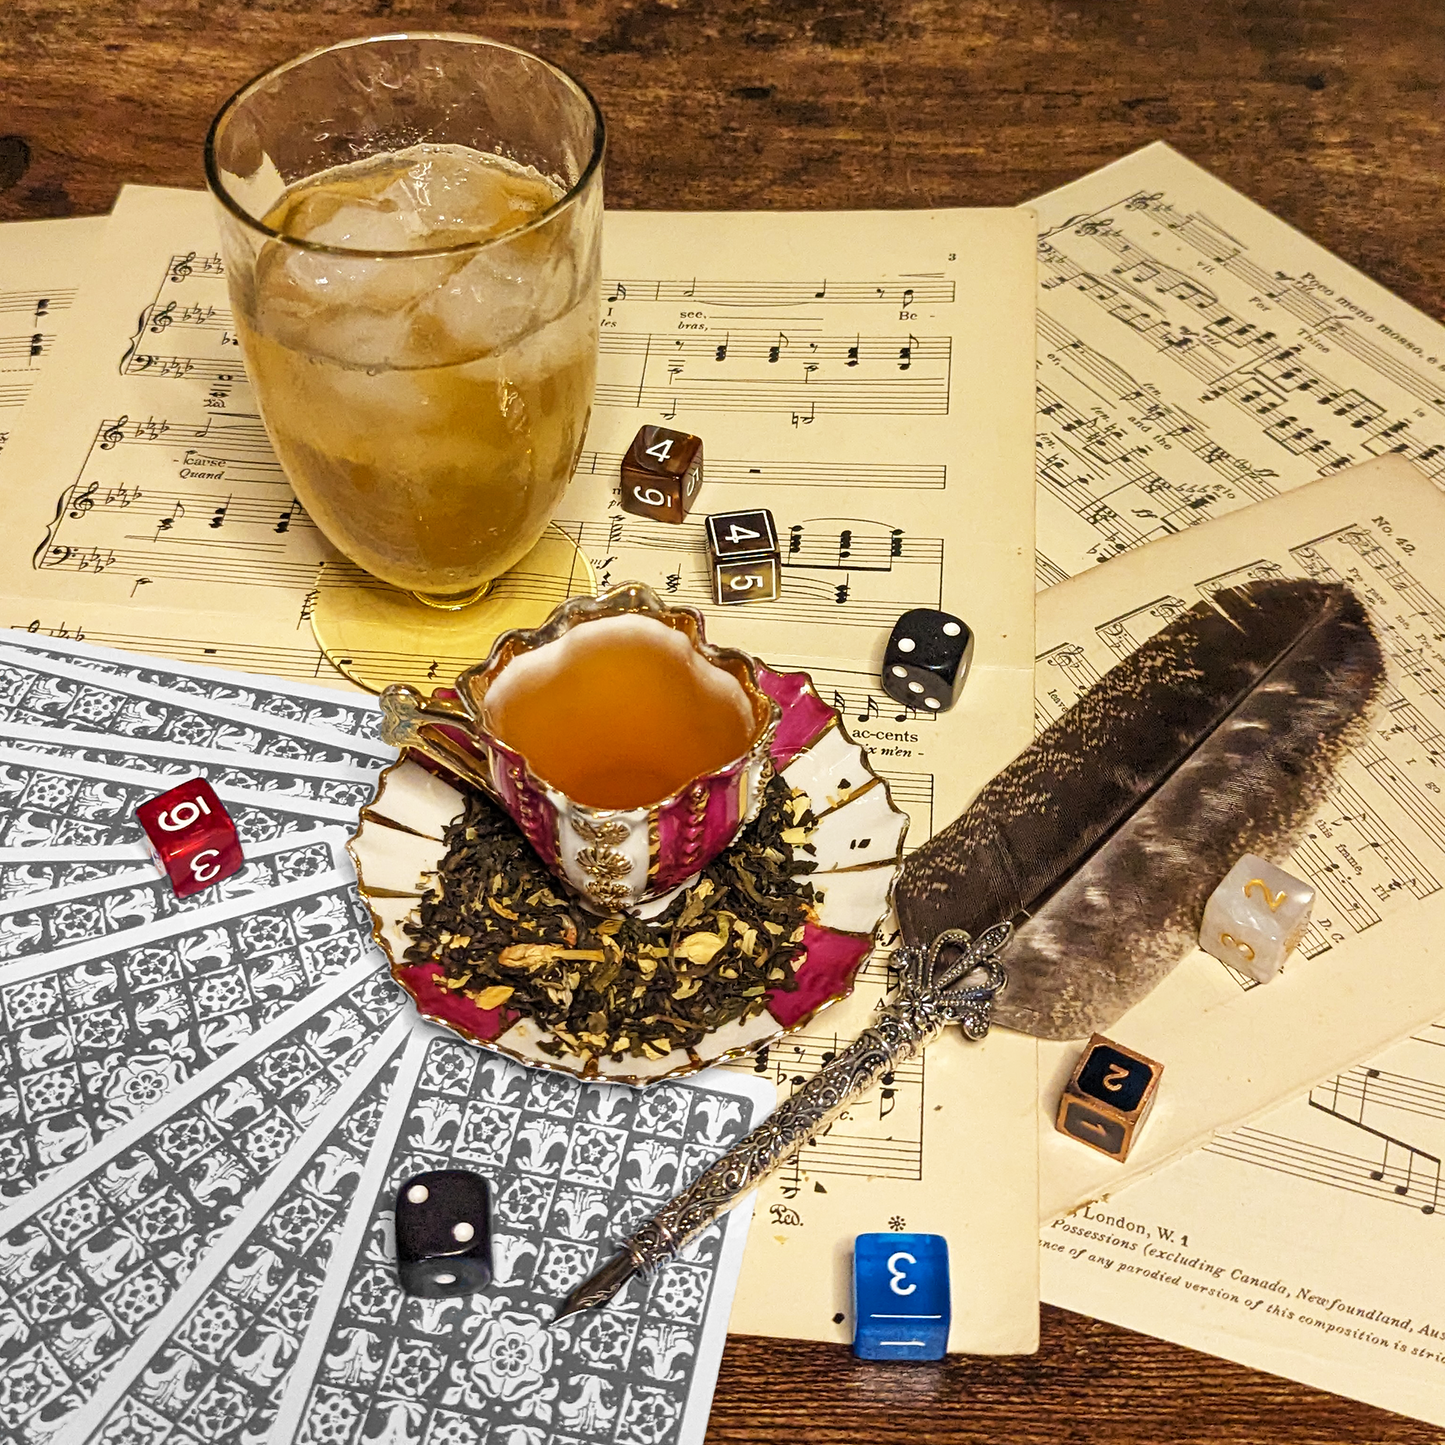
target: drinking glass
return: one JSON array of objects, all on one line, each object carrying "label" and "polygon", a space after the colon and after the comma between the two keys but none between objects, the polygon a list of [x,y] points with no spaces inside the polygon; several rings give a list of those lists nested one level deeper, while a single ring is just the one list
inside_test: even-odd
[{"label": "drinking glass", "polygon": [[220,109],[207,138],[206,173],[220,216],[221,244],[237,331],[264,423],[287,478],[316,526],[363,574],[320,589],[311,619],[324,651],[350,675],[374,687],[407,674],[399,659],[475,662],[495,633],[540,619],[567,595],[594,589],[585,559],[555,530],[539,545],[579,459],[593,398],[597,355],[604,123],[591,94],[564,71],[528,53],[478,36],[420,33],[348,41],[287,61],[247,84]]}]

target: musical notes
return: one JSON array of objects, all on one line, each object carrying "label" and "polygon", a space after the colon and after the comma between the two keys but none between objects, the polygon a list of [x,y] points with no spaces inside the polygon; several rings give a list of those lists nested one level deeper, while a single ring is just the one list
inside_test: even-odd
[{"label": "musical notes", "polygon": [[874,282],[842,282],[823,279],[822,283],[724,282],[707,280],[675,281],[647,280],[603,281],[603,294],[610,304],[630,298],[652,302],[687,301],[720,307],[767,308],[794,306],[807,307],[817,304],[848,306],[878,304],[902,310],[914,306],[946,306],[955,303],[956,282],[942,277],[915,281],[909,285],[884,286]]}]

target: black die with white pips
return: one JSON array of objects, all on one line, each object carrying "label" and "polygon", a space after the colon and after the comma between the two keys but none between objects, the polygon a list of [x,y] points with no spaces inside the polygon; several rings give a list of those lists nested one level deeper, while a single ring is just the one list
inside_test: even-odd
[{"label": "black die with white pips", "polygon": [[881,679],[885,692],[896,701],[926,713],[946,710],[954,705],[965,684],[973,653],[974,636],[964,621],[946,612],[919,607],[903,614],[894,626],[887,645]]},{"label": "black die with white pips", "polygon": [[490,1216],[490,1192],[486,1180],[466,1170],[424,1172],[405,1181],[398,1193],[395,1215],[395,1233],[400,1281],[406,1293],[423,1298],[447,1298],[467,1295],[486,1286],[492,1278]]}]

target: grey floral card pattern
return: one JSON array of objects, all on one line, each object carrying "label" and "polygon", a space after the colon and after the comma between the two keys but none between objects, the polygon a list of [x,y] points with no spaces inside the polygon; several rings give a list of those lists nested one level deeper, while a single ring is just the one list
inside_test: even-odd
[{"label": "grey floral card pattern", "polygon": [[[299,799],[309,798],[358,810],[376,791],[377,766],[336,763],[323,764],[236,756],[233,752],[148,741],[119,740],[105,734],[52,726],[0,721],[0,745],[57,757],[156,774],[163,779],[205,776],[212,784],[263,793],[277,792]],[[157,782],[157,790],[165,789],[167,782]]]},{"label": "grey floral card pattern", "polygon": [[363,695],[287,680],[281,685],[278,679],[105,648],[82,640],[55,638],[20,631],[0,629],[0,642],[170,691],[226,703],[288,722],[301,722],[372,740],[380,740],[380,711],[374,700]]},{"label": "grey floral card pattern", "polygon": [[111,1366],[191,1275],[198,1262],[376,1046],[381,1014],[359,1021],[351,997],[317,997],[315,1004],[296,1007],[244,1058],[210,1071],[22,1199],[0,1213],[0,1432],[0,1438],[37,1445],[51,1438],[64,1417],[93,1394]]},{"label": "grey floral card pattern", "polygon": [[243,1445],[260,1440],[272,1422],[320,1292],[328,1260],[349,1213],[361,1207],[355,1191],[382,1123],[408,1025],[403,1020],[396,1034],[379,1041],[372,1058],[386,1056],[386,1063],[339,1115],[325,1122],[324,1137],[314,1138],[315,1126],[297,1147],[266,1192],[224,1236],[106,1378],[98,1393],[69,1419],[63,1440],[81,1445]]},{"label": "grey floral card pattern", "polygon": [[[23,752],[0,744],[0,844],[9,847],[42,846],[102,846],[143,840],[143,833],[134,817],[135,808],[167,787],[156,775],[60,757]],[[226,807],[243,845],[289,833],[355,823],[355,807],[218,786],[216,790]]]},{"label": "grey floral card pattern", "polygon": [[395,757],[395,751],[383,743],[300,722],[289,722],[222,702],[190,696],[123,677],[108,674],[0,644],[0,716],[17,722],[73,727],[132,738],[211,748],[294,761],[382,765]]},{"label": "grey floral card pattern", "polygon": [[[751,1079],[711,1075],[696,1083],[659,1085],[639,1091],[528,1069],[440,1035],[431,1039],[361,1247],[344,1283],[296,1429],[272,1433],[276,1445],[573,1445],[677,1445],[700,1439],[721,1350],[747,1217],[738,1214],[715,1226],[649,1279],[636,1279],[611,1307],[550,1324],[559,1301],[631,1232],[750,1128],[770,1091]],[[423,1301],[402,1294],[395,1271],[392,1211],[397,1187],[413,1173],[452,1167],[471,1169],[489,1178],[493,1192],[494,1284],[467,1299]],[[724,1269],[718,1263],[729,1235],[734,1245]],[[703,1408],[688,1414],[694,1394]]]},{"label": "grey floral card pattern", "polygon": [[10,902],[89,882],[140,879],[148,870],[143,848],[137,846],[123,846],[118,848],[86,849],[0,848],[0,901]]},{"label": "grey floral card pattern", "polygon": [[391,1010],[396,997],[353,885],[344,874],[329,872],[269,892],[260,906],[249,900],[215,906],[137,930],[134,940],[118,946],[105,938],[0,967],[0,1200],[21,1196],[49,1172],[86,1151],[107,1131],[145,1111],[160,1096],[225,1054],[329,980],[344,975],[353,982],[356,1012],[347,1029],[359,1039],[372,1028],[377,1010]]},{"label": "grey floral card pattern", "polygon": [[340,832],[272,840],[251,845],[241,869],[202,892],[178,898],[169,880],[152,861],[133,861],[119,880],[104,871],[71,882],[52,875],[39,893],[19,891],[9,897],[0,876],[0,963],[114,935],[183,913],[250,896],[337,868],[345,871],[351,867],[344,848],[344,834]]}]

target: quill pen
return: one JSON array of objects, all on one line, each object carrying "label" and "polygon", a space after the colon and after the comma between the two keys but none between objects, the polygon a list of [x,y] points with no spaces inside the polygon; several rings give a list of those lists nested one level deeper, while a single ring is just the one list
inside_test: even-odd
[{"label": "quill pen", "polygon": [[[963,815],[905,862],[893,893],[903,944],[893,958],[902,975],[899,996],[857,1040],[688,1187],[563,1302],[556,1318],[605,1303],[634,1275],[666,1259],[795,1154],[846,1106],[957,1020],[973,1040],[986,1035],[991,1017],[1045,1037],[1072,1037],[1111,1021],[1173,968],[1193,941],[1206,898],[1240,852],[1287,850],[1323,797],[1337,762],[1360,733],[1384,682],[1384,657],[1362,604],[1344,584],[1271,580],[1223,591],[1178,617],[1114,668],[983,790]],[[1010,978],[997,960],[1006,943]]]},{"label": "quill pen", "polygon": [[1000,919],[1017,920],[1007,959],[1011,987],[994,1015],[999,1023],[1043,1038],[1070,1039],[1105,1030],[1170,972],[1196,941],[1205,901],[1235,860],[1246,851],[1282,859],[1324,798],[1339,759],[1362,734],[1384,681],[1384,656],[1361,602],[1345,584],[1273,579],[1227,590],[1183,613],[1114,668],[983,789],[963,815],[916,851],[902,870],[893,898],[904,938],[931,938],[948,929],[976,930]]}]

